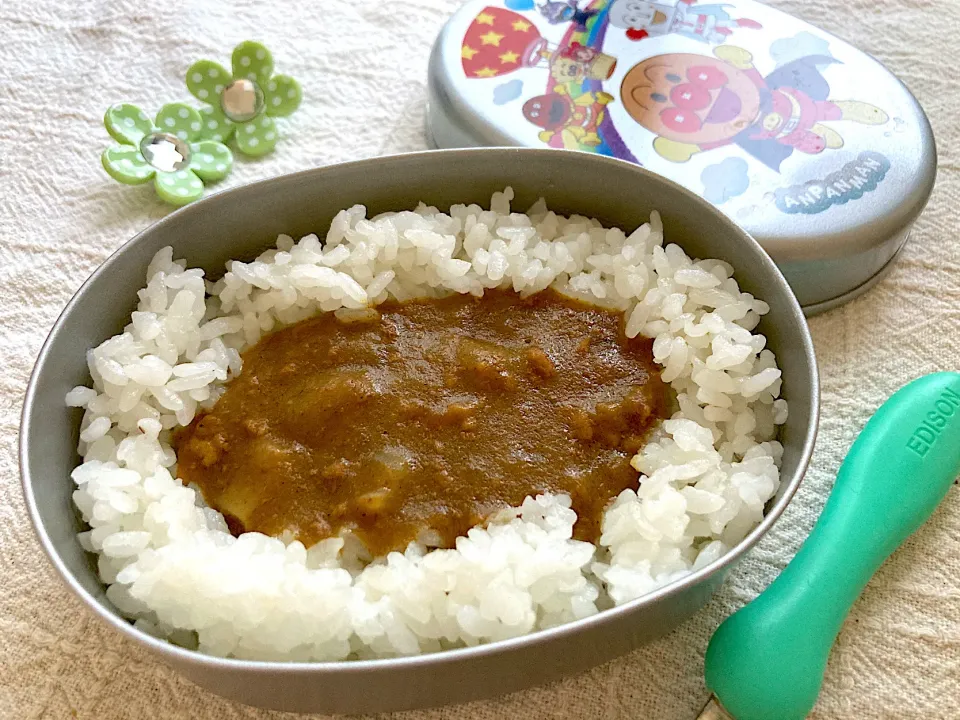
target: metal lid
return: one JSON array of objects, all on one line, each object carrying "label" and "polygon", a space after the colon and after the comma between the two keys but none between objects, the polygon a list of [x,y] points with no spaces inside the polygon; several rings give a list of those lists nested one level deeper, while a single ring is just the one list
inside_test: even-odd
[{"label": "metal lid", "polygon": [[637,162],[703,195],[751,233],[779,264],[808,314],[835,306],[870,287],[895,258],[931,192],[937,168],[932,130],[919,104],[902,83],[877,61],[833,36],[791,16],[750,0],[701,5],[694,0],[539,0],[471,1],[452,17],[437,40],[430,63],[428,130],[437,147],[502,146],[549,146],[605,154]]}]

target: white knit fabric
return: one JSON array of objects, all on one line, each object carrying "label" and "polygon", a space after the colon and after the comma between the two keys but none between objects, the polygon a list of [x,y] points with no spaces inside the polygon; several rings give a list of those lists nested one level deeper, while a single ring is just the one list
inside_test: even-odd
[{"label": "white knit fabric", "polygon": [[[307,2],[100,0],[1,0],[0,5],[0,510],[0,718],[112,720],[211,718],[223,720],[293,717],[238,706],[194,686],[97,622],[58,582],[33,536],[22,500],[15,457],[20,403],[32,364],[44,337],[68,298],[104,258],[128,238],[171,211],[156,199],[151,187],[127,188],[106,177],[98,157],[110,141],[102,126],[103,111],[112,102],[130,101],[153,113],[163,101],[190,100],[181,78],[190,61],[208,56],[229,64],[230,48],[243,39],[260,39],[274,52],[277,70],[302,80],[304,105],[293,117],[279,121],[283,136],[274,155],[258,161],[239,160],[225,187],[338,161],[422,148],[426,66],[431,43],[457,0],[318,0]],[[960,155],[960,93],[951,68],[960,51],[960,24],[952,0],[881,0],[838,3],[821,0],[778,0],[774,4],[841,36],[888,64],[924,104],[937,134],[940,168],[937,188],[894,272],[867,296],[811,322],[823,378],[823,422],[813,465],[799,493],[775,529],[740,566],[711,605],[671,636],[583,675],[493,701],[403,715],[404,720],[490,720],[506,718],[689,720],[706,698],[701,659],[710,634],[724,616],[762,590],[793,555],[814,522],[845,452],[872,411],[893,391],[917,375],[960,366]],[[955,488],[932,520],[879,572],[850,616],[831,659],[815,719],[957,719],[960,713],[960,493]]]}]

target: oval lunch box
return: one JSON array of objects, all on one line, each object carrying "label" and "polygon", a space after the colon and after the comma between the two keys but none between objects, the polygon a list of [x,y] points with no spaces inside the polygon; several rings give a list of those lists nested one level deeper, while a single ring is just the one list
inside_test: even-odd
[{"label": "oval lunch box", "polygon": [[434,46],[429,67],[427,132],[436,147],[515,146],[551,147],[603,154],[638,163],[702,195],[754,236],[779,265],[808,316],[834,307],[869,289],[894,262],[933,188],[937,153],[928,119],[908,89],[880,63],[843,41],[796,18],[751,0],[704,5],[694,0],[508,0],[468,1],[447,23]]}]

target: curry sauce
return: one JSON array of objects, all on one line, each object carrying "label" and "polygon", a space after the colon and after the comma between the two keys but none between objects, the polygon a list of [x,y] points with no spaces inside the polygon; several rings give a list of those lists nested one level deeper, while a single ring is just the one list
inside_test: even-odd
[{"label": "curry sauce", "polygon": [[445,547],[500,509],[521,504],[526,496],[548,491],[569,494],[578,517],[575,537],[596,541],[604,508],[625,488],[636,486],[638,474],[628,462],[666,410],[667,390],[653,361],[651,340],[624,336],[622,314],[588,305],[548,290],[525,299],[511,291],[489,291],[480,299],[467,296],[380,305],[376,311],[319,315],[268,335],[243,355],[243,369],[215,405],[175,437],[179,478],[199,487],[207,503],[224,514],[233,533],[256,531],[275,536],[293,535],[307,546],[347,529],[355,533],[374,556],[400,550],[427,530]]}]

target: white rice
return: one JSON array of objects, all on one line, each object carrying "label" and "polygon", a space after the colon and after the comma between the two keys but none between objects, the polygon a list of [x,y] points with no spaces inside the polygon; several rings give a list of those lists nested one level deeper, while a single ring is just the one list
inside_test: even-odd
[{"label": "white rice", "polygon": [[[510,188],[492,197],[491,209],[459,205],[444,213],[430,206],[368,219],[362,205],[337,214],[324,241],[311,234],[297,242],[285,236],[252,263],[229,262],[224,278],[212,284],[165,249],[154,257],[129,326],[87,354],[93,388],[79,387],[67,394],[67,405],[84,408],[74,500],[91,529],[79,535],[83,547],[99,555],[99,573],[115,606],[146,632],[215,655],[262,659],[330,660],[415,654],[512,637],[589,615],[640,596],[717,559],[755,526],[778,486],[781,453],[774,426],[787,418],[775,358],[754,329],[768,305],[739,290],[730,266],[718,260],[691,260],[677,245],[665,245],[658,215],[629,235],[583,217],[558,217],[540,201],[525,214],[510,213]],[[575,516],[567,496],[538,496],[458,539],[454,550],[433,550],[417,545],[365,565],[348,538],[327,539],[312,548],[251,532],[234,539],[220,514],[204,506],[200,494],[178,482],[169,431],[216,401],[225,380],[241,371],[240,353],[265,333],[322,311],[357,310],[385,301],[511,287],[525,296],[551,286],[565,293],[625,312],[628,335],[653,337],[655,359],[677,395],[679,410],[632,461],[641,476],[638,488],[625,490],[606,511],[598,547],[571,539]]]}]

